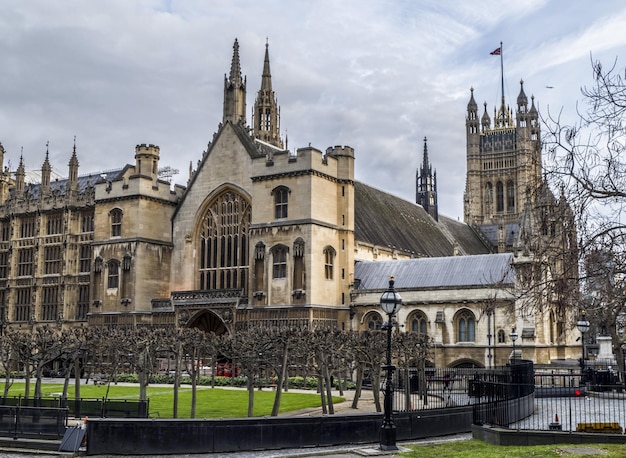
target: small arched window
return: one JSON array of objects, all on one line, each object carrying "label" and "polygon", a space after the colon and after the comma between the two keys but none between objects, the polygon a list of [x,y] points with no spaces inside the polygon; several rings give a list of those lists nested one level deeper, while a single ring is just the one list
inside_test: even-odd
[{"label": "small arched window", "polygon": [[458,314],[457,319],[457,342],[475,342],[475,317],[469,310],[465,310]]},{"label": "small arched window", "polygon": [[501,181],[496,184],[496,211],[499,212],[503,212],[504,210],[504,187]]},{"label": "small arched window", "polygon": [[326,280],[332,280],[334,273],[334,260],[336,252],[333,248],[329,246],[324,249],[324,255],[325,277]]},{"label": "small arched window", "polygon": [[506,341],[506,339],[504,330],[500,329],[497,333],[497,342],[500,343],[505,343]]},{"label": "small arched window", "polygon": [[108,269],[108,282],[107,284],[108,288],[119,288],[119,267],[120,263],[116,260],[110,260],[107,265]]},{"label": "small arched window", "polygon": [[272,250],[273,262],[273,278],[278,279],[287,278],[287,247],[281,245],[276,247]]},{"label": "small arched window", "polygon": [[274,197],[275,213],[275,219],[288,218],[288,202],[289,188],[284,186],[280,186],[271,191]]},{"label": "small arched window", "polygon": [[121,236],[122,232],[122,221],[123,213],[121,209],[115,208],[109,212],[111,224],[111,237],[117,237]]},{"label": "small arched window", "polygon": [[381,330],[383,321],[381,316],[377,313],[373,312],[368,314],[365,321],[369,330]]},{"label": "small arched window", "polygon": [[410,328],[411,332],[416,333],[420,335],[427,335],[427,328],[428,322],[425,315],[421,312],[416,312],[418,313],[413,314],[410,320]]}]

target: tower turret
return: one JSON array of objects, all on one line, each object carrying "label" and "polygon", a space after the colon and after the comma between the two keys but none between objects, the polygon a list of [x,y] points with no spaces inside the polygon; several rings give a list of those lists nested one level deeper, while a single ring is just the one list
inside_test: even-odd
[{"label": "tower turret", "polygon": [[427,138],[424,136],[423,161],[421,167],[417,172],[416,181],[416,203],[422,206],[427,212],[431,216],[436,220],[438,220],[437,188],[436,179],[436,172],[434,172],[429,161],[427,143]]},{"label": "tower turret", "polygon": [[24,193],[25,179],[25,169],[23,161],[23,157],[21,154],[20,161],[18,167],[16,171],[16,179],[15,188],[16,196],[22,197]]},{"label": "tower turret", "polygon": [[72,155],[69,162],[69,174],[67,186],[69,191],[76,191],[78,184],[78,171],[79,163],[77,158],[76,149],[76,138],[74,138],[74,142]]},{"label": "tower turret", "polygon": [[278,147],[282,149],[283,145],[280,135],[280,114],[275,95],[272,87],[269,54],[268,49],[269,45],[266,41],[266,45],[261,88],[257,95],[253,110],[253,127],[254,137]]},{"label": "tower turret", "polygon": [[136,175],[152,179],[155,185],[158,178],[158,166],[160,149],[158,146],[150,144],[148,145],[144,144],[136,145],[136,152],[135,157],[136,161],[135,170]]},{"label": "tower turret", "polygon": [[49,195],[50,191],[50,186],[51,168],[49,160],[49,156],[48,145],[47,148],[44,162],[42,166],[41,189],[41,196]]},{"label": "tower turret", "polygon": [[224,83],[223,122],[229,121],[235,124],[241,122],[245,124],[246,120],[246,79],[242,78],[241,71],[239,53],[239,45],[236,38],[233,47],[233,55],[231,65],[230,74],[228,78],[225,74]]}]

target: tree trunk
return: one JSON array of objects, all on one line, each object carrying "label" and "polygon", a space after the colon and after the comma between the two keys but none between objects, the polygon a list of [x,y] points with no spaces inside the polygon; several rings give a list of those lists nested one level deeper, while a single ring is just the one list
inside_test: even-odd
[{"label": "tree trunk", "polygon": [[357,369],[357,377],[356,381],[355,392],[352,404],[352,409],[358,409],[358,402],[361,395],[362,386],[363,380],[363,373],[364,373],[362,364],[358,364]]},{"label": "tree trunk", "polygon": [[320,374],[318,377],[318,391],[320,394],[322,406],[322,412],[323,414],[327,414],[328,412],[327,408],[325,391],[324,389],[323,376]]},{"label": "tree trunk", "polygon": [[181,371],[181,363],[180,359],[182,354],[181,346],[180,342],[179,342],[175,356],[175,368],[173,390],[173,418],[178,418],[179,398],[179,394]]},{"label": "tree trunk", "polygon": [[80,400],[80,395],[81,397],[80,390],[81,385],[80,368],[81,370],[80,358],[77,356],[74,360],[74,369],[75,391],[75,396],[74,396],[76,400]]},{"label": "tree trunk", "polygon": [[283,384],[286,377],[287,368],[288,360],[288,346],[289,345],[285,344],[283,350],[283,355],[281,368],[276,385],[276,392],[273,406],[271,416],[277,416],[279,412],[281,400],[282,390]]},{"label": "tree trunk", "polygon": [[324,379],[326,387],[327,396],[328,410],[329,414],[334,414],[334,406],[332,396],[332,386],[330,374],[327,364],[324,367]]},{"label": "tree trunk", "polygon": [[254,377],[252,373],[248,371],[247,380],[248,402],[248,406],[247,417],[253,417],[254,407]]},{"label": "tree trunk", "polygon": [[375,371],[373,367],[372,374],[372,389],[376,412],[381,412],[382,410],[380,399],[380,381],[381,383],[380,374],[380,369],[377,367]]}]

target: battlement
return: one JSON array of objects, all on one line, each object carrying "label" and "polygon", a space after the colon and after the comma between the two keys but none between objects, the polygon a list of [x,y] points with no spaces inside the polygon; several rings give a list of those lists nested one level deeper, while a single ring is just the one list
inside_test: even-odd
[{"label": "battlement", "polygon": [[159,146],[151,144],[147,144],[143,143],[145,144],[140,144],[136,146],[136,155],[152,155],[159,156],[160,150]]},{"label": "battlement", "polygon": [[354,150],[351,146],[343,146],[337,145],[339,146],[329,147],[326,150],[326,155],[334,157],[343,156],[347,156],[353,158],[355,157]]}]

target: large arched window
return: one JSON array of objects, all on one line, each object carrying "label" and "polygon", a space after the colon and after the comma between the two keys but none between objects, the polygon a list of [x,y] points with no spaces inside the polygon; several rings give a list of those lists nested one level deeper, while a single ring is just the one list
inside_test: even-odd
[{"label": "large arched window", "polygon": [[457,342],[475,342],[475,318],[473,314],[468,310],[463,310],[458,314],[456,319],[457,329]]},{"label": "large arched window", "polygon": [[118,237],[122,235],[122,220],[123,214],[122,210],[118,208],[115,208],[110,211],[111,234],[112,237]]},{"label": "large arched window", "polygon": [[497,182],[496,187],[496,211],[499,212],[503,212],[504,210],[504,187],[502,182]]},{"label": "large arched window", "polygon": [[426,317],[424,313],[419,311],[413,314],[412,314],[409,320],[410,331],[417,334],[422,335],[427,335],[427,330],[428,322]]},{"label": "large arched window", "polygon": [[240,289],[247,290],[248,266],[248,236],[251,214],[250,204],[243,196],[231,190],[227,190],[213,199],[201,221],[199,248],[199,289]]}]

